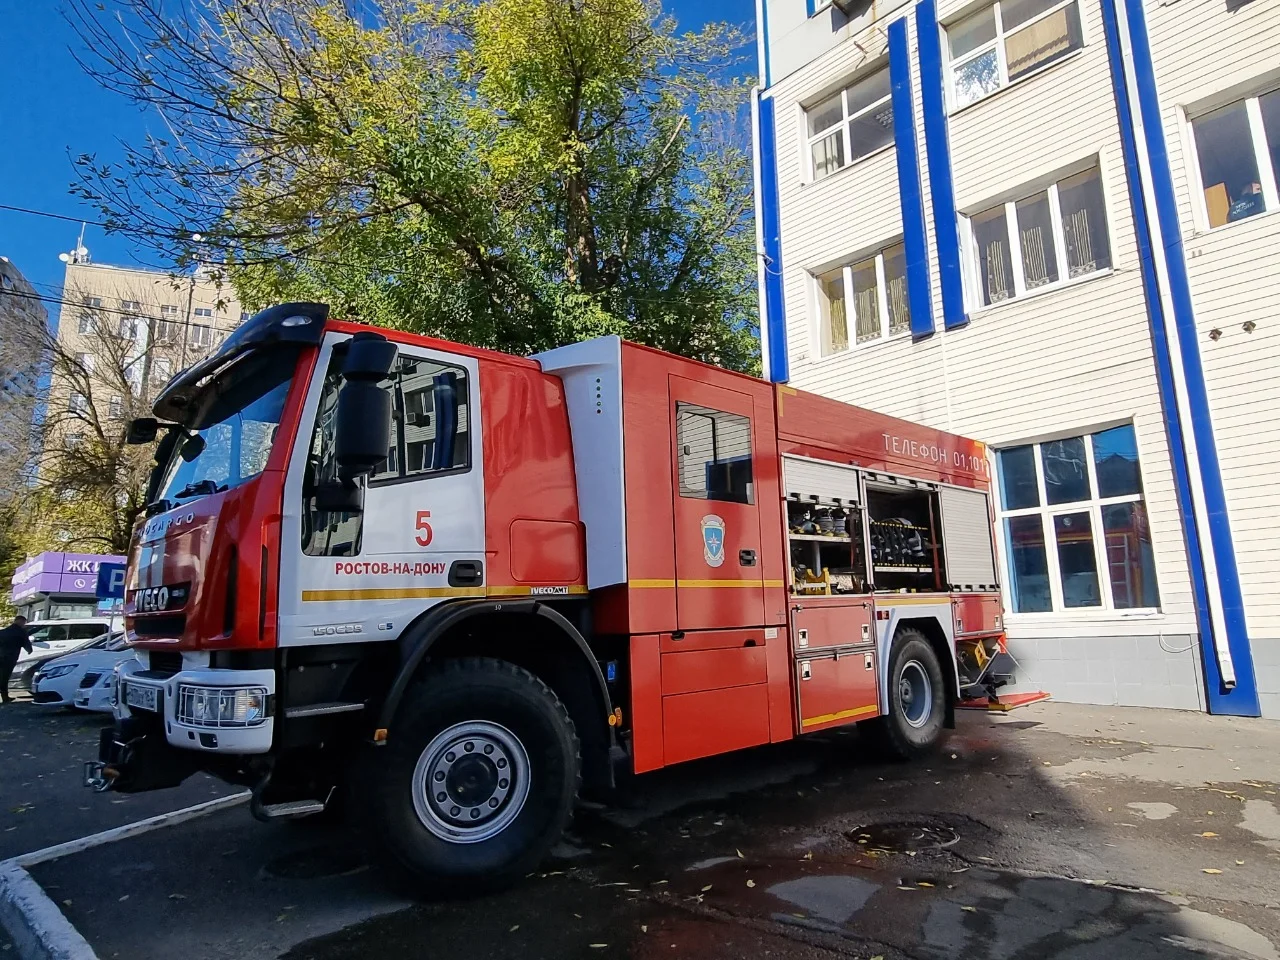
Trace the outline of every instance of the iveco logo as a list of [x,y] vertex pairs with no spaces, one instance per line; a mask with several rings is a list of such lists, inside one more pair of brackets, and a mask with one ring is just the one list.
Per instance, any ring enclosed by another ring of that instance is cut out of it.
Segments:
[[318,626],[313,628],[313,636],[328,636],[358,634],[363,632],[363,625],[356,623],[346,624]]

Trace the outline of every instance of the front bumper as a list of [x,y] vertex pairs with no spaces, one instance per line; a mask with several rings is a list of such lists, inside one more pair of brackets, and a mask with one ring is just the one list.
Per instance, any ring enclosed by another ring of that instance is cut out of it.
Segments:
[[[274,719],[269,715],[252,726],[210,725],[183,721],[177,716],[178,688],[183,684],[232,690],[241,687],[265,688],[269,701],[274,699],[276,680],[274,670],[240,670],[199,667],[186,668],[170,676],[158,676],[137,659],[123,661],[116,667],[113,714],[118,727],[127,721],[157,718],[168,745],[179,749],[207,753],[241,755],[265,754],[271,750],[274,736]],[[155,713],[126,704],[125,688],[128,684],[149,687],[156,691],[158,709]]]

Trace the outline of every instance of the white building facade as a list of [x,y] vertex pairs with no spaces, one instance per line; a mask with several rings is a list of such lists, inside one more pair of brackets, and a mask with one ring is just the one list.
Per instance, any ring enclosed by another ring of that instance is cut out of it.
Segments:
[[762,347],[770,379],[983,440],[991,449],[1009,642],[1026,684],[1071,701],[1184,708],[1280,718],[1280,593],[1272,584],[1280,559],[1273,532],[1280,509],[1280,4],[1263,0],[757,0],[761,86],[755,98]]

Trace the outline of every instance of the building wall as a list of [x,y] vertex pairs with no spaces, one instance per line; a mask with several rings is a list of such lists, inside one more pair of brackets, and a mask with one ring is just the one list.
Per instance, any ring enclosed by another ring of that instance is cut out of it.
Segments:
[[[1253,0],[1231,11],[1226,3],[1184,1],[1146,6],[1152,52],[1195,309],[1199,348],[1204,367],[1259,690],[1264,715],[1280,716],[1280,599],[1274,583],[1280,560],[1273,528],[1280,511],[1280,281],[1280,211],[1270,211],[1210,230],[1196,161],[1188,132],[1189,118],[1244,97],[1280,88],[1280,11],[1275,4]],[[1246,322],[1257,325],[1250,333],[1244,329]]]
[[48,320],[47,313],[35,290],[18,269],[5,257],[0,257],[0,502],[12,495],[23,482],[33,454],[34,432],[33,422],[38,398],[43,340]]
[[[968,324],[943,331],[937,231],[951,228],[951,210],[933,210],[924,129],[914,5],[837,31],[819,15],[785,33],[771,60],[775,109],[786,333],[793,385],[983,440],[995,447],[1072,436],[1131,420],[1137,436],[1161,600],[1158,613],[1081,612],[1007,615],[1009,640],[1029,682],[1068,700],[1193,708],[1205,707],[1197,612],[1160,387],[1100,0],[1080,0],[1084,47],[1052,65],[950,115],[948,127],[956,207],[964,214],[1025,195],[1095,156],[1101,171],[1113,267],[1060,288],[982,309],[967,300]],[[1280,270],[1274,265],[1280,218],[1264,215],[1208,234],[1197,227],[1181,128],[1183,108],[1270,80],[1280,86],[1280,11],[1257,0],[1230,14],[1223,3],[1175,2],[1146,5],[1175,178],[1188,244],[1189,266],[1264,712],[1280,717],[1280,606],[1266,574],[1277,565],[1268,521],[1280,513],[1276,466],[1280,383],[1272,372],[1280,344],[1271,328],[1280,312]],[[808,184],[804,109],[882,61],[886,25],[908,15],[917,137],[925,196],[934,335],[913,341],[910,336],[860,345],[836,356],[820,357],[814,275],[900,238],[903,228],[893,147]],[[938,0],[938,18],[945,25],[981,6],[965,0]],[[789,38],[807,36],[808,63]],[[1252,335],[1240,329],[1246,318],[1258,324]],[[1217,342],[1206,339],[1212,328],[1225,331]]]
[[[87,402],[98,423],[140,414],[149,406],[149,401],[171,376],[211,352],[241,321],[241,309],[229,286],[204,276],[178,277],[159,271],[75,262],[67,265],[57,335],[63,357],[83,354],[93,357],[93,372],[87,384]],[[76,415],[68,415],[72,392],[86,394],[85,383],[67,375],[66,365],[55,358],[48,401],[56,432],[73,433],[81,428]],[[92,318],[91,326],[82,333],[83,322]]]

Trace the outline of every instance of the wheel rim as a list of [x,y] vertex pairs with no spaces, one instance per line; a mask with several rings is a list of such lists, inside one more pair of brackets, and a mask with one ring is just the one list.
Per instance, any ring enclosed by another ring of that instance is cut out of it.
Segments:
[[526,749],[517,737],[503,726],[489,721],[470,721],[450,726],[436,735],[421,753],[416,765],[413,778],[413,802],[418,818],[432,834],[444,840],[457,843],[476,843],[492,838],[508,827],[520,813],[528,796],[530,763]]
[[909,725],[915,728],[923,727],[928,723],[932,712],[932,686],[927,672],[919,660],[912,660],[904,664],[899,675],[899,697],[903,715]]

